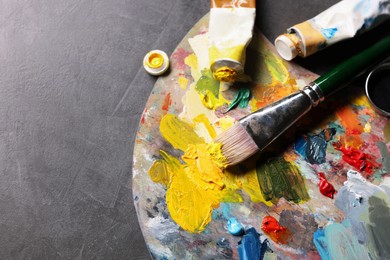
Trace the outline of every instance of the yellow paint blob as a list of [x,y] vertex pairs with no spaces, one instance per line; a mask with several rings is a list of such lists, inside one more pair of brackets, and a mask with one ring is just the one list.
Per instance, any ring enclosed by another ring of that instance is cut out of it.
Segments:
[[197,56],[193,53],[189,55],[184,59],[184,63],[191,68],[191,74],[195,82],[201,77],[201,70],[199,69]]
[[187,87],[189,80],[185,77],[180,76],[178,79],[178,83],[181,89],[185,90]]
[[164,59],[162,55],[158,53],[154,53],[150,54],[147,60],[147,66],[149,66],[151,68],[159,68],[163,65],[164,61]]
[[221,144],[210,143],[212,144],[205,144],[189,145],[182,158],[185,164],[180,164],[178,160],[162,151],[160,153],[162,159],[155,161],[153,165],[149,170],[149,174],[153,181],[167,185],[166,201],[168,210],[172,219],[184,229],[193,232],[198,233],[204,230],[211,219],[212,210],[218,207],[221,202],[242,202],[242,197],[235,192],[234,179],[231,175],[225,175],[223,170],[226,166],[227,161],[220,151]]
[[214,128],[212,126],[209,120],[206,116],[205,114],[201,114],[194,118],[194,122],[198,123],[202,123],[204,125],[208,132],[209,135],[213,140],[216,136],[216,132]]
[[226,116],[219,118],[219,119],[216,124],[223,130],[226,130],[232,126],[233,126],[236,120],[232,117],[228,116]]
[[[241,170],[235,169],[234,173],[226,169],[227,165],[227,160],[223,155],[221,149],[222,144],[213,142],[206,144],[201,137],[197,136],[194,130],[194,125],[190,124],[171,114],[166,114],[161,121],[160,128],[161,135],[175,147],[185,152],[182,158],[184,164],[174,157],[161,150],[160,153],[161,159],[155,160],[148,172],[152,180],[167,186],[166,200],[168,210],[172,219],[184,229],[190,232],[198,233],[204,230],[211,219],[213,209],[219,207],[220,202],[242,202],[243,198],[236,190],[243,189],[250,197],[252,201],[257,202],[270,203],[265,201],[261,193],[255,169],[246,173],[236,174]],[[193,121],[207,125],[211,135],[215,136],[215,130],[205,115],[199,115]],[[226,117],[226,125],[231,120]]]
[[372,128],[370,123],[368,122],[367,122],[364,127],[364,132],[369,133],[370,133]]
[[149,170],[149,174],[151,179],[155,182],[160,183],[166,185],[166,186],[170,184],[173,173],[181,168],[181,164],[179,160],[163,151],[160,151],[160,156],[164,159],[154,161],[153,165],[152,166]]
[[216,70],[213,75],[215,79],[216,79],[223,82],[235,82],[235,81],[237,77],[237,72],[234,70],[226,66],[225,66]]
[[167,114],[161,119],[160,126],[160,131],[165,140],[166,140],[175,148],[184,151],[187,149],[188,144],[195,144],[204,143],[204,140],[200,137],[194,132],[194,125],[186,122],[182,120],[175,115],[171,114]]
[[353,100],[352,98],[352,103],[355,105],[365,107],[370,107],[370,103],[366,95],[358,95],[360,96],[356,96]]
[[205,90],[203,94],[199,94],[199,97],[202,103],[205,107],[209,109],[214,110],[219,107],[226,103],[227,101],[220,94],[219,98],[215,97],[209,90]]

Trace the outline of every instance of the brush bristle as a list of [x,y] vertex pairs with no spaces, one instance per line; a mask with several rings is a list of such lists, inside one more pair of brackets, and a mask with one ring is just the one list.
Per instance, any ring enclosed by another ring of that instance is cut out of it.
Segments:
[[243,161],[251,156],[256,153],[259,149],[253,139],[246,130],[240,123],[237,123],[231,127],[227,130],[219,135],[214,141],[222,144],[222,152],[228,161],[229,165],[237,164]]

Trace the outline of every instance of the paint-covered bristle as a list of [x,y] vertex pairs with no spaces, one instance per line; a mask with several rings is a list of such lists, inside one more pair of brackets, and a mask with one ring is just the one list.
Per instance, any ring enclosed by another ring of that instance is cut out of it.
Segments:
[[222,151],[223,155],[227,158],[229,165],[233,165],[241,162],[256,153],[259,149],[255,142],[245,129],[240,123],[237,123],[226,131],[220,134],[214,141],[222,144]]

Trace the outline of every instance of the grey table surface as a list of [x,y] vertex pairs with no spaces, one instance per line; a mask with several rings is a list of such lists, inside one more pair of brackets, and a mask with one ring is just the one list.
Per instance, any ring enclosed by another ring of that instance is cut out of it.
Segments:
[[[156,78],[147,74],[142,67],[143,56],[151,49],[161,49],[170,54],[189,30],[209,9],[209,1],[191,0],[115,0],[107,1],[85,0],[51,1],[47,0],[0,0],[0,259],[148,259],[149,255],[139,227],[132,197],[132,151],[139,120],[148,96],[154,85]],[[313,1],[279,0],[262,0],[257,3],[257,25],[268,38],[272,40],[290,26],[314,16],[338,1],[334,0]],[[312,58],[298,60],[302,65],[319,73],[350,53],[343,51],[337,57],[328,54],[338,50],[335,48]],[[341,50],[349,50],[352,44],[346,44]]]

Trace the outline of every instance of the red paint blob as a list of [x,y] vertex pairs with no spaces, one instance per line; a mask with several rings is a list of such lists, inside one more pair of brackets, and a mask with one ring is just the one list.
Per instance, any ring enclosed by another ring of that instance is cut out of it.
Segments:
[[147,111],[147,109],[145,108],[142,114],[140,121],[141,124],[144,124],[145,122],[145,115]]
[[376,162],[371,156],[355,148],[351,147],[345,147],[339,142],[335,143],[333,143],[334,148],[337,150],[341,151],[343,154],[342,159],[349,164],[354,167],[361,171],[364,171],[370,174],[371,174],[374,168],[380,168],[381,164]]
[[320,179],[319,184],[319,189],[321,193],[322,194],[332,199],[334,198],[334,193],[335,195],[336,191],[332,184],[329,183],[326,179],[324,173],[320,172],[321,173],[318,173]]
[[270,237],[273,241],[277,243],[286,244],[290,236],[290,234],[289,230],[285,227],[281,226],[277,220],[274,217],[270,216],[265,216],[263,219],[261,226],[262,231]]
[[161,107],[163,111],[168,111],[168,109],[172,102],[171,97],[171,93],[168,93],[165,97],[162,107]]

